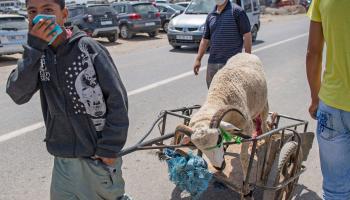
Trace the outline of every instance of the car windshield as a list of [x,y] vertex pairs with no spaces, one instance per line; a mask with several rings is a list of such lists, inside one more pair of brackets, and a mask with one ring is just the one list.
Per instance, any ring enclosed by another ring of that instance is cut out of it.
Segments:
[[188,7],[187,8],[185,13],[188,14],[208,14],[214,9],[215,5],[215,1],[213,0],[192,0]]
[[80,7],[81,8],[70,8],[69,11],[69,17],[73,17],[84,14],[84,8]]
[[185,8],[181,6],[174,4],[169,4],[169,6],[175,10],[177,10],[181,11],[185,10]]
[[151,4],[137,4],[133,6],[136,12],[139,13],[145,14],[146,13],[154,12],[158,12],[158,9],[154,6]]
[[0,30],[27,30],[28,28],[28,24],[24,17],[1,17],[0,20]]
[[88,12],[91,14],[95,15],[104,14],[108,12],[114,13],[115,11],[111,8],[113,7],[107,6],[91,6],[93,7],[88,7]]

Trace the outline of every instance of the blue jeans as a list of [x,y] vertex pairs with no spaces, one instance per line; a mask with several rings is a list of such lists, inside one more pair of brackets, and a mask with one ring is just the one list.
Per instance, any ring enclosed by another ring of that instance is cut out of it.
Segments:
[[318,123],[317,128],[317,137],[319,145],[319,149],[322,173],[323,175],[323,195],[325,200],[350,200],[350,112],[348,112],[330,107],[320,101],[317,114]]

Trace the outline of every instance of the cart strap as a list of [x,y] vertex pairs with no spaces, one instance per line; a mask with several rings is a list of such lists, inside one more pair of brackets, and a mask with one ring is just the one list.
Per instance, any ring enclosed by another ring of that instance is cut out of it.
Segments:
[[212,150],[216,148],[220,148],[224,143],[225,142],[232,142],[232,141],[236,143],[237,144],[241,144],[242,142],[242,138],[238,136],[234,136],[232,135],[228,132],[224,130],[224,129],[220,127],[219,130],[220,134],[222,138],[221,142],[215,146],[204,149],[207,150]]

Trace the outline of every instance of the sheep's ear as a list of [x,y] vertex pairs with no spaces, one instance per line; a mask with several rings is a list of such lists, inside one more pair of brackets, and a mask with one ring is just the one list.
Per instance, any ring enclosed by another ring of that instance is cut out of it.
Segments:
[[224,130],[229,132],[232,133],[237,133],[242,132],[242,130],[230,123],[223,121],[220,122],[220,127],[224,129]]

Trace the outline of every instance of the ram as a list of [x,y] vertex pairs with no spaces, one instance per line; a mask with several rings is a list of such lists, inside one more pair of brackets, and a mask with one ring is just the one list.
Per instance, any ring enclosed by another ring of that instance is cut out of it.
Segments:
[[[232,57],[222,69],[214,77],[210,87],[206,101],[198,111],[191,118],[189,126],[181,125],[177,127],[177,131],[184,132],[188,135],[191,135],[191,142],[206,155],[213,166],[218,169],[223,169],[225,165],[224,158],[224,150],[222,145],[219,145],[223,138],[219,126],[229,132],[236,127],[240,129],[242,134],[248,136],[252,136],[255,130],[267,131],[268,104],[267,95],[267,85],[262,63],[256,55],[242,53]],[[241,150],[241,163],[245,175],[248,167],[248,153],[249,143],[243,143]],[[259,128],[254,126],[258,124]]]

